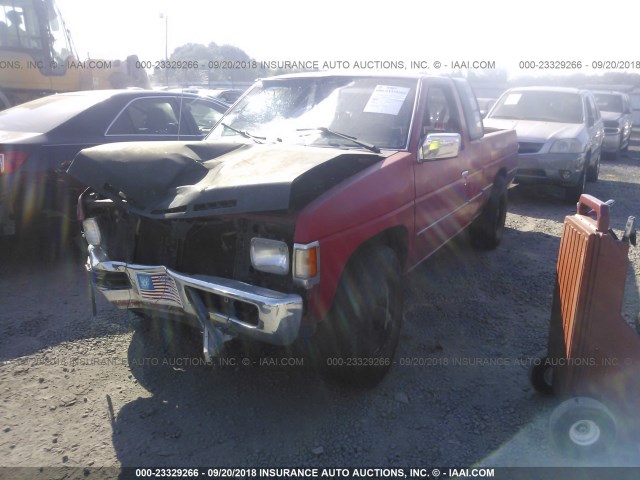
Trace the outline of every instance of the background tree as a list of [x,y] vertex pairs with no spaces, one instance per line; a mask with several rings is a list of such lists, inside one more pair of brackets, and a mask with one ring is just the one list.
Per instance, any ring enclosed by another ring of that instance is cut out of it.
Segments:
[[[197,62],[198,68],[169,68],[167,72],[157,69],[152,76],[155,83],[163,84],[167,82],[171,85],[187,86],[192,85],[212,87],[219,83],[232,84],[239,82],[244,84],[252,82],[257,78],[270,75],[270,73],[260,68],[259,62],[251,58],[248,54],[238,47],[230,45],[219,46],[214,41],[207,45],[191,43],[186,44],[175,49],[170,56],[170,67],[173,67],[173,62]],[[253,64],[257,68],[252,68]]]

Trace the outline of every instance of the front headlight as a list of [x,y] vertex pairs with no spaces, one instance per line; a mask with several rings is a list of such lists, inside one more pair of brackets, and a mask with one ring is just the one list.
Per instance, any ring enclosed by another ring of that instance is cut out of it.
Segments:
[[250,253],[252,266],[257,270],[268,273],[272,273],[280,275],[286,275],[289,271],[289,252],[287,244],[283,242],[274,240],[255,237],[251,239],[251,246]]
[[550,153],[580,153],[584,151],[583,146],[579,140],[573,139],[565,139],[561,140],[558,140],[553,143],[550,149]]
[[98,223],[96,218],[88,218],[83,221],[83,228],[84,236],[88,244],[94,246],[99,246],[101,243],[101,235]]

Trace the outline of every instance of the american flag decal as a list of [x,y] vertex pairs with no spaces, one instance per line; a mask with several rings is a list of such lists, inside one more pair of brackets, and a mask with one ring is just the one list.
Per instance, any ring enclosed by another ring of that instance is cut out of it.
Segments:
[[141,297],[151,300],[162,300],[174,303],[182,307],[182,303],[174,279],[165,274],[147,274],[137,273],[136,275]]

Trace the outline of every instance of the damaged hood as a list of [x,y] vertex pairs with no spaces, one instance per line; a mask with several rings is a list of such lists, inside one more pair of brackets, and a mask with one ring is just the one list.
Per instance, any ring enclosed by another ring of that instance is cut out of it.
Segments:
[[151,218],[192,218],[212,215],[289,210],[301,208],[326,190],[352,175],[381,160],[385,155],[359,151],[275,144],[250,144],[201,142],[137,142],[108,144],[83,150],[77,155],[68,169],[68,173],[101,194],[121,204],[132,212]]

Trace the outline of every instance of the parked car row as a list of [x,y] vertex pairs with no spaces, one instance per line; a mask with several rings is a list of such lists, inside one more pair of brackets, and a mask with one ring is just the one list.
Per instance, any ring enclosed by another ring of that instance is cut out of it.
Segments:
[[628,147],[632,126],[631,108],[628,96],[619,92],[599,91],[593,92],[585,89],[554,87],[525,87],[510,89],[503,94],[488,113],[484,121],[485,127],[510,128],[517,130],[519,144],[518,167],[515,183],[549,183],[564,187],[566,199],[574,203],[584,191],[586,182],[598,181],[602,153],[611,153],[617,158],[620,152]]
[[[174,91],[127,90],[83,92],[55,95],[24,104],[0,113],[0,235],[13,234],[18,226],[32,222],[39,216],[52,214],[72,218],[74,200],[81,187],[69,179],[64,170],[76,154],[84,148],[100,144],[127,141],[201,139],[245,91],[234,89],[215,89],[188,88]],[[508,90],[498,100],[491,98],[477,98],[478,106],[486,128],[515,129],[519,139],[519,163],[516,183],[551,183],[563,187],[568,200],[575,201],[585,189],[585,182],[597,182],[602,154],[609,154],[616,158],[629,146],[632,124],[632,111],[629,96],[621,92],[549,87],[528,87]],[[432,123],[443,125],[447,110],[434,106],[430,115]]]

